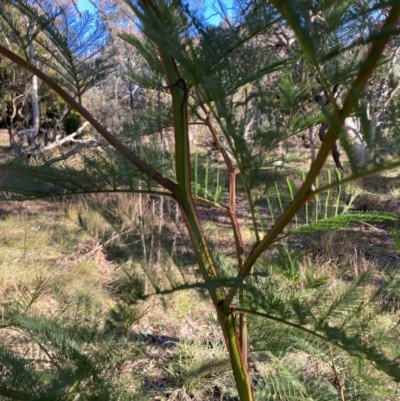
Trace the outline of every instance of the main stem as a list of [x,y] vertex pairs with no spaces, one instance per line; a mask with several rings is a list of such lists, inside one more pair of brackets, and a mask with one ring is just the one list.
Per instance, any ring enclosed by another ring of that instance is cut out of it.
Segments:
[[[203,276],[206,281],[218,278],[218,273],[212,256],[203,233],[191,193],[190,160],[188,126],[187,107],[188,89],[176,70],[174,62],[171,66],[166,66],[167,74],[172,97],[175,132],[175,148],[177,188],[174,194],[177,200],[187,227],[193,248]],[[221,289],[217,290],[210,289],[209,293],[217,312],[219,321],[223,331],[225,340],[229,353],[233,372],[241,401],[253,401],[254,399],[251,383],[245,360],[243,359],[235,321],[231,310],[225,310],[224,305],[225,292]],[[167,65],[169,57],[161,57]]]
[[[172,108],[174,120],[175,150],[175,164],[177,185],[173,193],[180,207],[201,272],[205,281],[218,279],[218,274],[213,257],[207,244],[196,210],[192,195],[191,181],[190,151],[188,125],[188,104],[189,88],[185,80],[181,77],[176,63],[172,56],[161,47],[157,48],[165,70],[168,85],[172,98]],[[254,401],[250,376],[243,358],[234,317],[231,308],[226,308],[224,303],[225,293],[223,289],[209,289],[209,293],[215,307],[229,353],[233,372],[239,395],[240,401]],[[145,8],[158,17],[162,23],[161,17],[156,3],[151,0],[147,0]]]
[[[242,263],[244,255],[244,246],[240,228],[236,213],[236,177],[238,170],[234,167],[230,158],[225,149],[222,145],[218,135],[211,121],[209,112],[201,102],[200,106],[206,114],[205,124],[207,125],[212,135],[213,139],[222,155],[228,171],[229,179],[229,206],[227,209],[230,219],[235,241],[236,250],[239,272],[242,268]],[[249,345],[248,321],[246,316],[241,315],[239,319],[239,335],[242,358],[247,369],[248,367]],[[245,298],[245,290],[240,290],[239,296],[241,301]],[[199,91],[197,91],[197,96],[201,99]]]

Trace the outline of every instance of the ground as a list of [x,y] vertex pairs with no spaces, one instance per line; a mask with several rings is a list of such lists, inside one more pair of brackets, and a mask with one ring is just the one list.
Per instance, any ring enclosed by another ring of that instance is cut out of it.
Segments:
[[[91,321],[107,319],[110,307],[120,304],[128,296],[132,296],[127,275],[134,274],[144,281],[145,291],[136,305],[139,318],[130,327],[122,326],[127,338],[127,354],[131,353],[131,360],[125,363],[123,371],[140,400],[234,400],[235,398],[223,343],[211,304],[203,292],[192,289],[161,295],[148,296],[154,289],[154,282],[161,291],[167,287],[159,277],[161,273],[174,286],[198,281],[197,269],[191,253],[187,250],[185,233],[178,230],[181,224],[176,218],[173,204],[167,202],[162,205],[165,216],[161,215],[159,205],[152,198],[136,197],[123,196],[111,201],[108,197],[73,199],[58,198],[34,201],[13,202],[5,201],[0,204],[0,230],[3,234],[0,243],[0,291],[2,303],[10,302],[22,296],[24,288],[28,290],[43,281],[43,291],[35,305],[36,310],[49,316],[74,315],[81,319],[82,309],[77,313],[75,309],[84,295],[88,297],[84,319]],[[297,234],[286,241],[290,249],[296,250],[305,264],[316,264],[332,274],[353,279],[372,267],[378,272],[395,272],[400,265],[400,251],[393,239],[393,230],[398,230],[394,224],[385,222],[356,224],[334,232],[313,234]],[[355,212],[382,211],[398,215],[400,208],[400,173],[395,171],[364,179],[354,185],[346,187],[346,195],[358,194],[349,207]],[[235,255],[229,248],[231,241],[228,217],[220,212],[211,213],[205,205],[199,205],[199,215],[206,220],[204,227],[205,233],[224,253],[228,260]],[[3,329],[0,334],[4,343],[26,357],[36,358],[39,351],[35,345],[24,342],[22,335]],[[95,204],[107,211],[124,210],[128,217],[110,225],[99,212],[91,208]],[[291,156],[294,168],[307,170],[307,155],[293,154]],[[142,226],[142,220],[138,217],[139,203],[156,228],[152,230]],[[243,200],[238,198],[238,215],[242,221],[249,217]],[[10,156],[4,131],[0,139],[2,158]],[[260,210],[266,214],[266,224],[272,224],[272,218],[268,211],[268,200],[259,204]],[[132,231],[120,236],[115,228],[124,229],[129,222],[133,225]],[[251,232],[244,230],[245,244],[250,247],[252,239]],[[327,196],[320,199],[320,211],[326,212]],[[161,220],[163,235],[159,241],[156,234]],[[176,267],[177,256],[184,266]],[[270,192],[270,197],[277,200],[277,193]],[[299,175],[292,175],[293,182],[299,179]],[[250,366],[253,372],[261,368]],[[380,278],[378,273],[376,280],[378,286]]]

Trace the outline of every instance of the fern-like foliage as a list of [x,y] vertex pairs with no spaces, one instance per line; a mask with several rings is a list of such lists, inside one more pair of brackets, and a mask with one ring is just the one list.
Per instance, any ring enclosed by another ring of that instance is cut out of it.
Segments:
[[[61,153],[61,161],[57,163],[48,163],[52,158],[52,153],[44,154],[39,151],[32,153],[29,159],[16,159],[1,165],[0,169],[3,173],[0,185],[2,192],[2,200],[17,200],[58,196],[81,193],[82,194],[108,192],[132,192],[161,189],[151,181],[143,174],[134,169],[126,160],[113,150],[109,148],[99,149],[90,149],[74,158],[63,159],[63,154],[68,154],[68,148]],[[170,168],[170,161],[160,157],[161,151],[140,142],[134,145],[139,154],[157,169],[164,170],[166,175],[172,175],[173,173]],[[28,174],[31,178],[29,182],[25,181]]]
[[[9,5],[1,5],[0,14],[4,19],[23,49],[27,52],[28,45],[34,42],[37,47],[35,54],[36,60],[53,71],[51,75],[63,86],[69,90],[73,95],[80,99],[85,92],[112,72],[116,68],[112,58],[114,54],[111,44],[111,39],[107,28],[103,21],[92,14],[85,12],[78,16],[75,9],[69,5],[56,6],[51,2],[44,0],[27,1],[19,0]],[[11,13],[13,9],[28,19],[32,28],[24,27],[19,16]]]
[[[278,366],[294,365],[290,371],[294,373],[299,369],[309,378],[299,380],[304,384],[303,391],[309,397],[313,397],[313,389],[325,387],[327,399],[336,399],[338,387],[346,385],[346,396],[355,400],[363,394],[370,392],[370,396],[380,400],[388,385],[386,381],[379,382],[373,379],[374,373],[367,361],[372,361],[375,368],[392,377],[395,382],[399,380],[399,367],[396,348],[392,341],[398,330],[396,323],[382,336],[375,327],[383,306],[381,295],[386,290],[382,287],[372,292],[368,290],[371,277],[370,272],[365,273],[348,285],[334,281],[327,276],[312,280],[304,278],[298,258],[284,248],[280,248],[279,258],[275,258],[267,274],[254,274],[246,291],[251,294],[247,302],[253,299],[247,306],[255,314],[252,318],[254,352],[264,353],[272,365],[276,357]],[[274,380],[266,380],[266,389],[274,393],[287,391],[284,382],[280,382],[279,390],[271,390],[271,384],[280,376],[279,367],[267,374],[274,376]],[[346,384],[338,382],[340,365],[346,369]]]
[[[86,296],[74,299],[59,291],[57,296],[62,302],[63,311],[59,317],[45,317],[36,310],[34,304],[43,291],[45,283],[40,279],[32,292],[25,287],[20,287],[20,295],[14,302],[3,305],[3,319],[1,325],[3,331],[18,333],[13,350],[0,347],[0,398],[20,400],[73,400],[78,397],[90,400],[99,400],[112,399],[117,396],[124,397],[125,392],[115,379],[124,362],[123,349],[114,336],[116,327],[111,325],[121,314],[115,311],[107,321],[107,333],[96,322],[88,324],[86,311],[90,302]],[[32,343],[36,351],[32,356],[23,351],[25,343]],[[131,325],[139,317],[138,310],[131,309],[130,316]],[[67,311],[67,305],[71,306],[73,310]]]

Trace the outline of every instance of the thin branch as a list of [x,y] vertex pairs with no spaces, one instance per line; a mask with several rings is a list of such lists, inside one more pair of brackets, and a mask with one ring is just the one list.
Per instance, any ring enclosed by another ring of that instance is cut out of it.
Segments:
[[[239,158],[235,156],[236,161],[240,172],[240,176],[242,183],[246,196],[248,203],[250,212],[252,219],[253,226],[256,237],[257,242],[261,241],[260,240],[259,233],[256,216],[253,203],[251,196],[251,192],[246,179],[243,168],[241,165]],[[208,105],[213,116],[218,122],[220,127],[231,150],[235,149],[234,148],[232,141],[222,122],[214,108],[210,103]],[[200,97],[201,95],[199,88],[196,88]],[[217,138],[218,142],[219,140],[218,136]],[[207,112],[207,117],[209,114]],[[207,126],[207,120],[206,123]]]
[[17,55],[0,44],[0,54],[1,54],[22,68],[36,75],[47,85],[53,90],[67,103],[92,125],[100,135],[125,158],[140,171],[144,173],[152,180],[156,182],[166,189],[172,192],[175,192],[177,185],[169,179],[161,174],[143,160],[137,156],[124,144],[114,135],[109,132],[101,123],[97,121],[89,111],[80,104],[70,95],[47,75],[27,61]]
[[400,166],[400,161],[398,161],[393,163],[380,166],[370,170],[368,170],[343,178],[339,181],[334,181],[329,184],[319,187],[312,192],[313,198],[317,195],[330,189],[335,188],[341,185],[363,178],[374,175],[374,174],[394,169]]
[[[238,313],[242,313],[266,318],[273,321],[286,325],[305,332],[313,336],[325,341],[332,342],[322,335],[305,327],[289,321],[265,313],[238,307],[232,307],[232,311]],[[340,344],[334,344],[344,349]]]
[[[366,59],[360,68],[356,78],[353,83],[343,103],[343,107],[340,111],[338,107],[334,102],[334,112],[330,120],[331,123],[327,134],[318,154],[317,158],[311,167],[305,181],[294,198],[261,242],[257,243],[252,250],[239,274],[243,280],[249,273],[261,254],[269,247],[306,202],[314,198],[315,193],[312,189],[313,184],[328,156],[332,148],[339,136],[345,119],[351,112],[358,99],[360,94],[374,70],[384,50],[391,37],[376,38],[371,48]],[[386,31],[395,25],[399,19],[400,11],[400,2],[392,7],[383,27],[381,31]],[[225,302],[231,302],[236,294],[238,289],[232,288],[229,293]]]
[[216,203],[200,197],[198,196],[193,195],[193,199],[208,206],[221,210],[228,214],[229,214],[229,212],[228,208],[218,204],[219,203]]
[[335,377],[338,384],[341,398],[341,401],[346,401],[346,397],[345,390],[344,381],[341,377],[336,366],[336,365],[334,358],[334,354],[333,353],[331,344],[329,344],[329,348],[332,364],[331,366]]

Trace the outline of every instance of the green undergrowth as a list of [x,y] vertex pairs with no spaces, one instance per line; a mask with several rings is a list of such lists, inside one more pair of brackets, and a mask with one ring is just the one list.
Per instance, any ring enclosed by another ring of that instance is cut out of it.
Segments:
[[[1,358],[26,371],[36,394],[46,394],[48,387],[56,394],[65,393],[91,399],[182,401],[190,400],[237,401],[237,394],[216,317],[205,294],[179,213],[174,203],[150,195],[102,195],[74,199],[2,204],[0,226],[3,235],[0,241],[0,303],[3,328],[0,333],[4,348],[0,348]],[[353,327],[362,327],[364,335],[381,345],[380,349],[366,350],[364,354],[381,351],[395,359],[397,352],[381,333],[388,332],[397,337],[400,305],[398,287],[384,284],[396,279],[400,259],[397,209],[393,206],[399,201],[397,176],[393,173],[332,189],[320,194],[300,211],[279,240],[265,254],[249,279],[249,309],[253,302],[261,306],[260,312],[275,318],[270,320],[250,315],[251,340],[249,368],[257,400],[336,400],[342,384],[353,399],[398,400],[397,385],[372,366],[360,364],[358,357],[335,351],[326,343],[280,323],[279,316],[288,319],[285,302],[300,314],[294,318],[310,323],[332,313],[332,323],[341,324],[342,307],[354,310]],[[288,204],[305,177],[298,169],[291,170],[287,179],[278,172],[272,177],[267,169],[255,186],[257,212],[263,222],[262,230],[267,231]],[[227,246],[231,239],[226,215],[199,207],[205,234],[215,245],[214,251],[226,277],[232,277],[231,264],[235,253]],[[202,167],[193,165],[194,192],[211,202],[225,200],[225,172],[217,162],[202,157]],[[252,230],[248,226],[249,214],[239,197],[237,205],[244,228],[242,232],[245,247],[254,240]],[[338,179],[338,171],[328,169],[323,172],[315,183],[317,189]],[[74,368],[86,364],[95,370],[87,376]],[[342,216],[348,220],[336,229],[333,221]],[[350,328],[346,341],[357,341]],[[373,206],[362,207],[365,197]],[[38,322],[44,315],[49,326]],[[103,393],[96,393],[100,382]],[[326,336],[333,336],[326,327]],[[305,166],[300,159],[297,167]]]
[[[203,295],[205,288],[197,288],[198,276],[192,258],[185,245],[185,234],[179,231],[179,221],[173,204],[162,204],[165,213],[159,214],[159,200],[151,198],[99,196],[66,202],[25,203],[2,214],[0,228],[4,234],[0,244],[2,306],[3,322],[12,321],[11,326],[0,331],[5,346],[14,351],[21,364],[45,375],[38,380],[44,388],[85,358],[98,368],[104,394],[97,394],[91,377],[75,373],[62,385],[79,392],[88,399],[117,396],[129,400],[236,400],[237,396],[223,344],[211,306]],[[267,311],[279,306],[273,302],[311,302],[323,289],[338,299],[332,312],[340,322],[340,303],[351,295],[352,284],[360,280],[356,295],[367,301],[386,280],[395,276],[397,260],[385,265],[376,251],[373,258],[362,246],[369,234],[376,239],[382,237],[374,246],[385,255],[390,251],[397,256],[389,225],[350,225],[345,229],[314,234],[300,232],[277,244],[262,260],[269,267],[269,276],[256,269],[249,282],[265,289],[257,301]],[[336,400],[339,380],[344,380],[351,390],[363,397],[371,392],[383,394],[375,400],[395,400],[397,388],[371,366],[362,371],[357,358],[342,353],[332,358],[332,350],[315,339],[316,355],[311,339],[287,328],[284,339],[279,321],[263,321],[252,315],[250,322],[252,333],[249,364],[257,399],[316,399],[323,393],[326,400]],[[380,328],[387,328],[396,336],[399,305],[396,288],[388,288],[377,295],[375,306],[357,315],[354,325],[365,325],[365,335],[379,340]],[[314,205],[323,218],[350,208],[344,201],[336,205],[333,195],[327,202],[326,194]],[[279,208],[279,203],[290,201],[290,182],[268,193],[270,203]],[[229,262],[229,249],[224,249],[224,232],[211,217],[205,228],[221,247]],[[35,315],[51,318],[50,331],[35,323]],[[329,306],[321,297],[314,316],[328,314]],[[318,221],[316,210],[309,208],[309,214],[298,216],[312,224]],[[109,357],[106,365],[96,365],[96,353],[100,350]],[[141,219],[137,217],[140,207],[154,227],[146,225],[144,231]],[[56,354],[62,359],[53,366],[48,356]],[[72,347],[71,356],[66,357],[63,343]],[[165,282],[159,282],[157,272],[165,274]],[[395,357],[396,350],[385,349],[386,353]],[[272,283],[275,292],[269,295],[268,289]],[[346,369],[345,378],[336,372]],[[169,289],[186,288],[169,294]],[[159,241],[164,251],[158,254]]]

